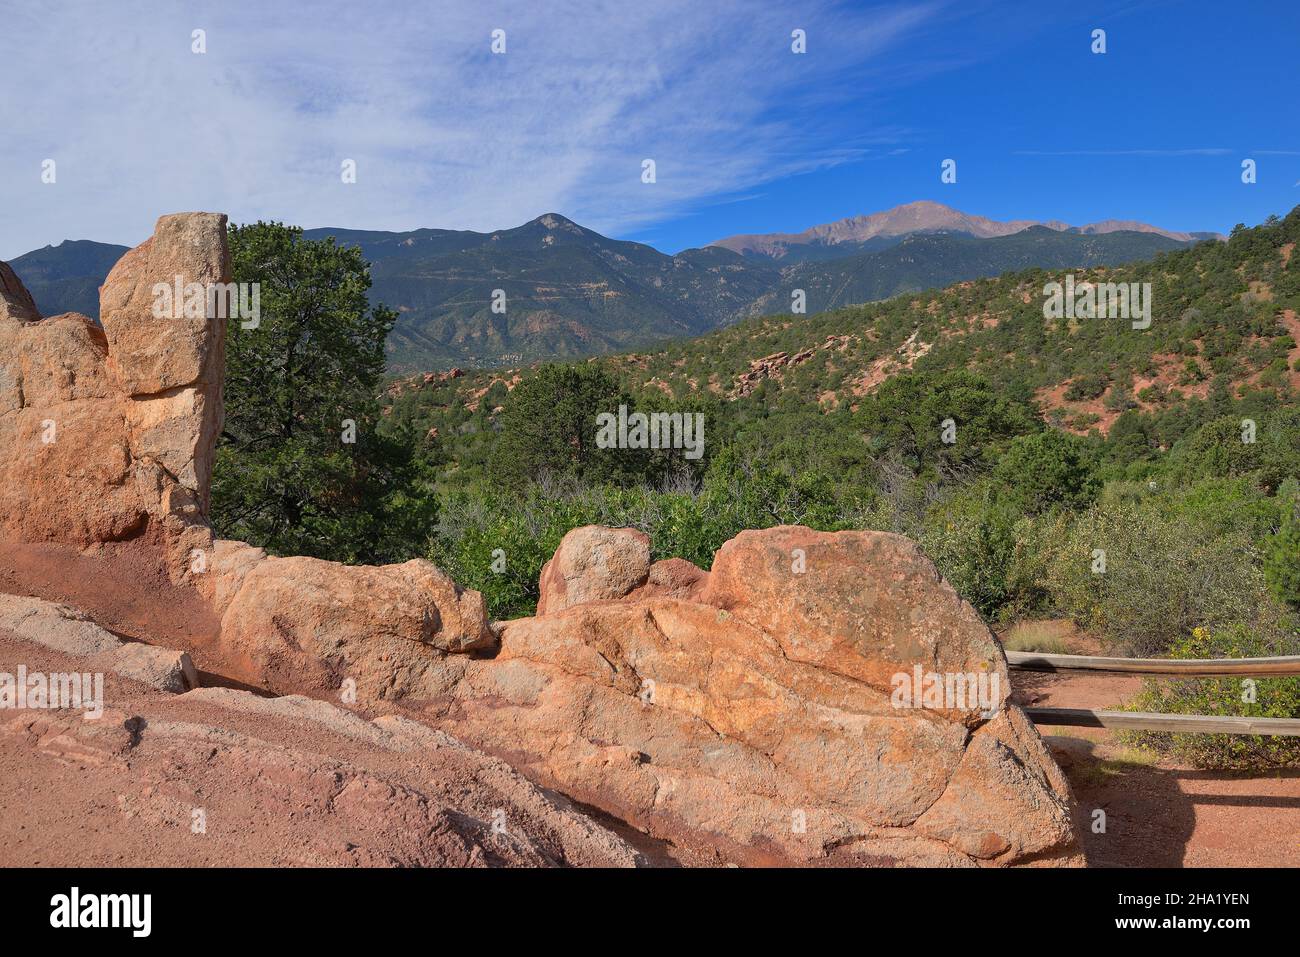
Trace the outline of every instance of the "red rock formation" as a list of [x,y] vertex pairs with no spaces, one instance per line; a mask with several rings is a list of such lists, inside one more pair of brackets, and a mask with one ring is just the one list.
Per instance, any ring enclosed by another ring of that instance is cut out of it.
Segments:
[[809,347],[791,356],[786,352],[780,352],[751,361],[750,370],[738,376],[732,396],[741,397],[751,395],[764,379],[780,379],[784,368],[801,364],[816,353],[815,347]]
[[231,282],[231,264],[226,242],[226,216],[198,213],[161,217],[152,238],[126,253],[110,272],[101,290],[101,319],[108,345],[107,365],[112,380],[127,398],[127,424],[133,458],[155,460],[184,488],[196,496],[204,513],[208,507],[208,481],[213,450],[223,421],[222,395],[227,308],[210,308],[205,294],[205,316],[189,317],[174,303],[176,315],[155,316],[156,287],[195,284],[207,288]]
[[[995,637],[909,540],[877,532],[818,533],[798,526],[743,533],[719,549],[709,573],[679,559],[651,563],[651,541],[639,530],[587,527],[571,531],[541,573],[539,615],[490,627],[482,599],[423,560],[382,567],[352,567],[306,558],[273,558],[241,542],[212,542],[206,519],[212,448],[220,422],[224,326],[217,320],[156,319],[150,295],[156,282],[225,282],[229,272],[222,216],[188,214],[160,219],[156,237],[125,257],[103,287],[104,328],[75,315],[41,320],[13,273],[0,265],[0,534],[76,547],[134,537],[151,544],[174,578],[195,586],[220,626],[211,650],[233,678],[278,693],[301,693],[420,718],[509,763],[525,776],[670,842],[693,862],[949,865],[1078,864],[1068,787],[1025,715],[1007,701],[1006,661]],[[568,811],[545,810],[509,769],[491,765],[512,796],[575,836],[567,844],[541,832],[530,846],[503,850],[479,824],[493,796],[477,793],[492,759],[468,750],[435,807],[407,777],[302,756],[278,757],[261,745],[225,737],[215,765],[235,781],[297,780],[324,804],[353,825],[387,813],[387,859],[411,863],[629,863],[637,856],[602,830],[589,841]],[[977,679],[986,695],[899,699],[899,686],[924,675]],[[92,639],[121,658],[120,675],[154,681],[181,661]],[[380,742],[371,726],[361,735],[375,748],[442,748],[425,723],[409,722]],[[202,763],[152,722],[159,767]],[[56,609],[37,629],[85,633],[90,622]],[[95,744],[64,729],[50,738],[84,756]],[[438,837],[426,847],[408,837],[411,825]],[[771,371],[812,353],[764,359]],[[16,729],[25,739],[47,739],[29,722]],[[111,741],[102,764],[116,768]],[[233,800],[230,813],[255,813]]]
[[101,288],[102,327],[75,313],[41,320],[29,296],[7,266],[0,275],[0,534],[24,542],[56,541],[82,546],[147,536],[162,545],[174,581],[187,575],[190,552],[211,543],[206,521],[207,487],[213,445],[220,427],[225,320],[154,318],[153,283],[229,281],[229,258],[225,242],[225,217],[212,214],[181,214],[160,218],[154,238],[122,259]]
[[572,605],[597,600],[621,598],[647,581],[651,567],[649,538],[645,533],[631,529],[614,529],[587,525],[566,534],[555,554],[543,567],[540,574],[538,614],[544,615],[557,612]]
[[[588,601],[576,601],[569,586],[565,608],[502,625],[500,653],[492,660],[469,661],[440,713],[456,736],[510,759],[531,777],[679,844],[712,847],[727,858],[750,863],[811,863],[831,857],[851,862],[957,866],[1080,862],[1070,822],[1070,790],[1032,726],[1006,699],[1008,674],[1000,646],[970,606],[958,597],[908,539],[879,532],[822,533],[788,527],[743,533],[720,550],[708,576],[701,571],[683,600],[625,587],[632,574],[607,575],[606,569],[645,569],[645,543],[627,530],[585,528],[567,535],[553,562],[592,569],[596,588]],[[997,676],[987,708],[973,707],[899,708],[893,698],[894,676],[922,671]]]
[[444,664],[445,657],[490,648],[496,640],[488,625],[484,601],[478,592],[461,589],[439,568],[421,559],[390,566],[348,566],[305,557],[273,558],[243,543],[217,542],[210,571],[197,580],[221,620],[219,645],[226,659],[237,663],[241,679],[281,693],[298,692],[337,699],[341,687],[355,690],[357,701],[370,702],[406,697],[425,698],[440,692],[455,675],[454,667]]

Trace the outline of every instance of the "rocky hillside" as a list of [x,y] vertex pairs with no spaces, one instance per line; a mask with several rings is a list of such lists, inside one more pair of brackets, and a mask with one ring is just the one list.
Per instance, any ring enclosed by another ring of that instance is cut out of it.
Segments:
[[[1157,438],[1164,431],[1176,437],[1188,421],[1188,403],[1221,404],[1231,399],[1267,398],[1270,406],[1300,399],[1300,276],[1293,253],[1300,238],[1300,207],[1284,218],[1239,231],[1226,243],[1207,243],[1161,255],[1154,260],[1110,268],[1025,270],[862,306],[833,309],[810,316],[760,316],[696,339],[597,360],[654,407],[654,402],[714,401],[752,403],[751,416],[788,402],[829,411],[851,410],[889,379],[909,371],[937,374],[965,369],[980,374],[1005,393],[1033,401],[1051,424],[1079,434],[1108,432],[1124,413],[1147,417]],[[524,365],[504,370],[464,371],[399,379],[390,392],[397,419],[440,431],[443,443],[487,402],[489,413],[533,369]],[[1151,283],[1151,324],[1137,330],[1130,319],[1046,318],[1044,287],[1069,275],[1082,291],[1090,283]],[[894,248],[901,251],[913,243],[966,243],[958,238],[918,237]],[[808,262],[794,267],[813,277],[827,264]],[[1041,232],[983,241],[1019,244]]]
[[[1034,266],[1056,268],[1107,265],[1148,258],[1194,241],[1152,229],[1109,229],[1092,234],[1037,227],[1020,232],[1014,223],[992,231],[960,213],[940,219],[948,225],[936,233],[934,217],[905,216],[897,210],[882,215],[893,225],[863,241],[833,234],[825,241],[795,245],[779,259],[738,253],[720,244],[668,256],[644,244],[612,240],[553,213],[518,227],[489,233],[428,229],[397,233],[330,228],[307,230],[309,240],[330,237],[359,248],[372,265],[371,301],[395,308],[400,315],[388,342],[389,367],[396,373],[461,366],[498,367],[540,359],[585,357],[705,334],[753,315],[790,313],[793,289],[805,290],[807,313]],[[47,315],[75,310],[96,317],[95,289],[123,249],[94,243],[66,243],[22,256],[13,265]]]
[[[652,563],[650,541],[637,531],[584,526],[569,533],[542,574],[540,615],[491,623],[479,593],[463,589],[427,560],[377,567],[268,555],[244,543],[215,540],[208,523],[212,442],[222,423],[223,323],[154,319],[147,296],[154,283],[178,274],[195,283],[229,280],[224,216],[187,214],[161,218],[153,238],[121,259],[101,290],[102,329],[82,315],[43,320],[12,271],[0,266],[0,547],[0,672],[98,671],[108,676],[100,713],[88,718],[28,701],[0,718],[0,778],[26,788],[0,787],[1,863],[65,862],[69,845],[84,860],[148,863],[443,865],[817,864],[979,866],[1080,864],[1070,788],[1032,725],[1010,700],[1006,659],[998,640],[908,538],[881,532],[818,532],[790,526],[743,533],[722,547],[707,570],[678,559]],[[988,694],[899,699],[897,677],[976,677]],[[32,796],[68,792],[87,817]]]
[[[1293,252],[1300,235],[1299,207],[1287,216],[1235,234],[1227,243],[1205,243],[1146,261],[1113,268],[1026,270],[864,306],[834,310],[805,318],[772,316],[751,320],[704,338],[619,360],[632,379],[682,396],[701,391],[732,397],[764,383],[768,396],[787,392],[827,407],[848,406],[892,376],[907,370],[938,373],[959,369],[975,371],[1014,395],[1032,395],[1052,422],[1081,433],[1095,427],[1104,432],[1126,410],[1172,415],[1187,400],[1265,391],[1284,398],[1300,393],[1300,280]],[[1082,292],[1089,283],[1150,284],[1150,326],[1136,329],[1130,319],[1045,316],[1045,285],[1064,282],[1069,274]]]

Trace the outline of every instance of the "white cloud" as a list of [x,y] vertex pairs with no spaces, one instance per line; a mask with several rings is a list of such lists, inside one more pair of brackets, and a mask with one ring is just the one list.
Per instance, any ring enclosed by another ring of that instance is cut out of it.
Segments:
[[[441,4],[325,2],[297,4],[229,0],[186,10],[170,3],[8,3],[0,46],[0,189],[0,257],[68,238],[138,243],[161,213],[193,208],[226,211],[239,221],[270,217],[306,226],[500,228],[555,210],[606,233],[642,227],[778,177],[851,159],[871,145],[895,145],[902,131],[881,130],[869,140],[844,143],[822,115],[827,96],[857,102],[887,78],[881,59],[932,19],[935,7],[861,9],[829,3],[756,7],[740,0],[489,4],[476,0]],[[356,185],[340,183],[340,162],[349,157],[359,164]],[[490,32],[507,30],[507,54],[489,54]],[[808,54],[789,52],[794,27],[808,32]],[[656,159],[658,183],[640,183],[641,160]],[[40,183],[40,163],[57,160],[57,185]],[[191,53],[191,30],[207,32],[207,54]]]

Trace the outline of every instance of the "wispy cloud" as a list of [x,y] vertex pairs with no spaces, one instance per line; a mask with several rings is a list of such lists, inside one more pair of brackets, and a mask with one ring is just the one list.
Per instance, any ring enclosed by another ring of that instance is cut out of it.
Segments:
[[[847,145],[806,106],[829,96],[860,100],[889,79],[880,62],[934,18],[936,5],[866,8],[827,2],[758,7],[742,0],[682,0],[524,3],[490,7],[482,2],[371,4],[327,0],[290,11],[276,2],[233,0],[189,10],[163,3],[37,2],[9,3],[0,44],[0,206],[0,257],[68,237],[138,242],[162,212],[199,208],[227,211],[236,219],[276,218],[309,226],[498,228],[556,209],[595,228],[615,232],[647,226],[706,202],[790,175],[848,161],[874,146],[896,146],[904,131],[890,130]],[[807,30],[808,54],[791,54],[791,30]],[[491,30],[506,30],[506,55],[489,52]],[[40,183],[41,161],[57,161],[57,184]],[[341,183],[342,160],[357,161],[357,184]],[[657,184],[641,183],[641,161],[656,160]],[[191,32],[206,30],[207,53],[191,53]]]

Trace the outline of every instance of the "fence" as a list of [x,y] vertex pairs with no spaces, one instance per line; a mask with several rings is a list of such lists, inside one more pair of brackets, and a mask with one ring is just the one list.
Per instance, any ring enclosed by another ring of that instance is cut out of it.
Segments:
[[[1268,677],[1300,675],[1300,656],[1236,659],[1145,659],[1046,654],[1007,651],[1006,655],[1010,667],[1017,670],[1040,672],[1074,672],[1198,678],[1205,677]],[[1196,715],[1169,715],[1152,713],[1078,709],[1029,707],[1023,710],[1038,725],[1094,727],[1118,730],[1142,730],[1282,736],[1300,736],[1300,719]]]

